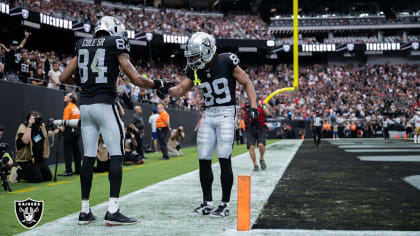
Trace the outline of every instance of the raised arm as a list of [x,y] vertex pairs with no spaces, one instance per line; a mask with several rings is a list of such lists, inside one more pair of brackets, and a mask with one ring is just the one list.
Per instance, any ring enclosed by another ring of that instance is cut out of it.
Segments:
[[64,70],[61,74],[59,78],[60,82],[66,84],[72,84],[74,85],[78,83],[77,79],[73,78],[72,75],[77,72],[78,66],[77,58],[75,55],[69,62]]
[[193,85],[193,82],[189,79],[184,79],[184,80],[179,83],[179,84],[175,86],[170,88],[169,91],[169,95],[170,95],[174,97],[181,97],[185,95],[188,91],[192,89]]
[[20,44],[19,43],[20,48],[23,48],[24,47],[26,43],[28,38],[31,34],[30,32],[25,31],[24,35],[25,33],[25,36],[23,40],[22,40]]
[[132,83],[140,87],[145,88],[153,88],[154,86],[154,81],[146,78],[140,75],[132,64],[128,53],[123,53],[118,56],[118,59],[120,66],[122,70],[127,76]]
[[255,89],[252,82],[249,78],[245,71],[244,71],[239,67],[241,66],[236,66],[234,70],[233,71],[233,75],[236,79],[245,89],[249,99],[251,108],[257,108],[256,98],[256,94]]

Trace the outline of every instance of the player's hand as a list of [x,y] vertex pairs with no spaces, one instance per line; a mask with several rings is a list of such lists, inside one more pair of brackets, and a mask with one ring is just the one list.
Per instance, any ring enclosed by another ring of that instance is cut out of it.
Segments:
[[257,108],[249,108],[249,110],[247,111],[249,115],[249,117],[251,120],[251,124],[258,124],[259,120],[259,113]]
[[174,84],[170,82],[163,80],[153,80],[154,82],[154,87],[153,85],[152,89],[156,89],[157,96],[161,99],[164,99],[167,94],[168,94],[169,90],[169,88],[173,87]]

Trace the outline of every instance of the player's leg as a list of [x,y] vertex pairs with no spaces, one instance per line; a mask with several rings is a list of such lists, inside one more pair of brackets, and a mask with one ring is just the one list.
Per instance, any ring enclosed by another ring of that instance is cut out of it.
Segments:
[[249,151],[250,156],[253,163],[254,169],[254,171],[258,171],[259,169],[256,159],[255,147],[256,137],[256,132],[254,132],[254,129],[250,127],[248,127],[246,131],[247,147]]
[[108,226],[115,225],[123,225],[132,224],[137,222],[136,218],[131,218],[121,214],[118,206],[120,190],[122,181],[122,169],[124,157],[124,141],[125,137],[124,130],[124,125],[120,117],[116,106],[105,104],[96,104],[100,110],[100,113],[95,111],[95,117],[100,127],[100,132],[107,147],[110,157],[109,174],[108,174],[110,185],[110,194],[108,210],[105,216],[105,222]]
[[229,216],[229,206],[231,191],[233,184],[233,173],[231,163],[231,158],[233,146],[234,138],[234,134],[235,114],[233,109],[232,113],[223,114],[215,119],[217,123],[216,129],[217,141],[217,151],[221,173],[222,197],[221,203],[216,210],[212,212],[212,216],[220,217]]
[[264,156],[266,148],[266,134],[265,127],[259,127],[258,132],[258,134],[257,141],[260,154],[260,165],[262,170],[265,170],[267,166],[265,161]]
[[213,174],[211,166],[211,162],[212,158],[216,145],[216,134],[215,130],[212,126],[212,119],[208,117],[204,116],[198,130],[197,137],[197,146],[199,162],[199,170],[200,182],[203,195],[203,201],[201,205],[195,209],[192,213],[194,214],[207,215],[213,210],[212,193]]
[[82,196],[82,209],[79,215],[79,224],[87,224],[97,219],[90,210],[89,205],[89,199],[91,187],[92,186],[93,170],[94,163],[96,159],[98,143],[99,133],[99,128],[93,119],[90,113],[91,109],[93,105],[83,105],[80,107],[81,121],[81,129],[84,151],[83,162],[80,171],[81,194]]

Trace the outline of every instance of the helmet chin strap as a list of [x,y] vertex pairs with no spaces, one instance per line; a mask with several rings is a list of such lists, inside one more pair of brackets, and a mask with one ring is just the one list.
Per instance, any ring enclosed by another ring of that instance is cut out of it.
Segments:
[[194,71],[194,81],[193,82],[194,86],[197,85],[201,85],[201,81],[198,77],[196,68]]

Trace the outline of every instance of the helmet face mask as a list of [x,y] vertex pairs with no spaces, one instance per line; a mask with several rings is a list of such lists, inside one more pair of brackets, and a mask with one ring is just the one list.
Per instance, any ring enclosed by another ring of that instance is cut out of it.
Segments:
[[95,36],[97,36],[98,32],[104,31],[108,33],[111,36],[119,36],[123,37],[127,36],[126,30],[124,24],[117,18],[110,16],[104,16],[97,22],[94,31]]
[[185,52],[184,50],[184,55],[187,59],[187,66],[194,70],[199,70],[204,68],[213,58],[216,52],[216,48],[215,41],[214,37],[206,33],[198,32],[193,34],[187,42]]

